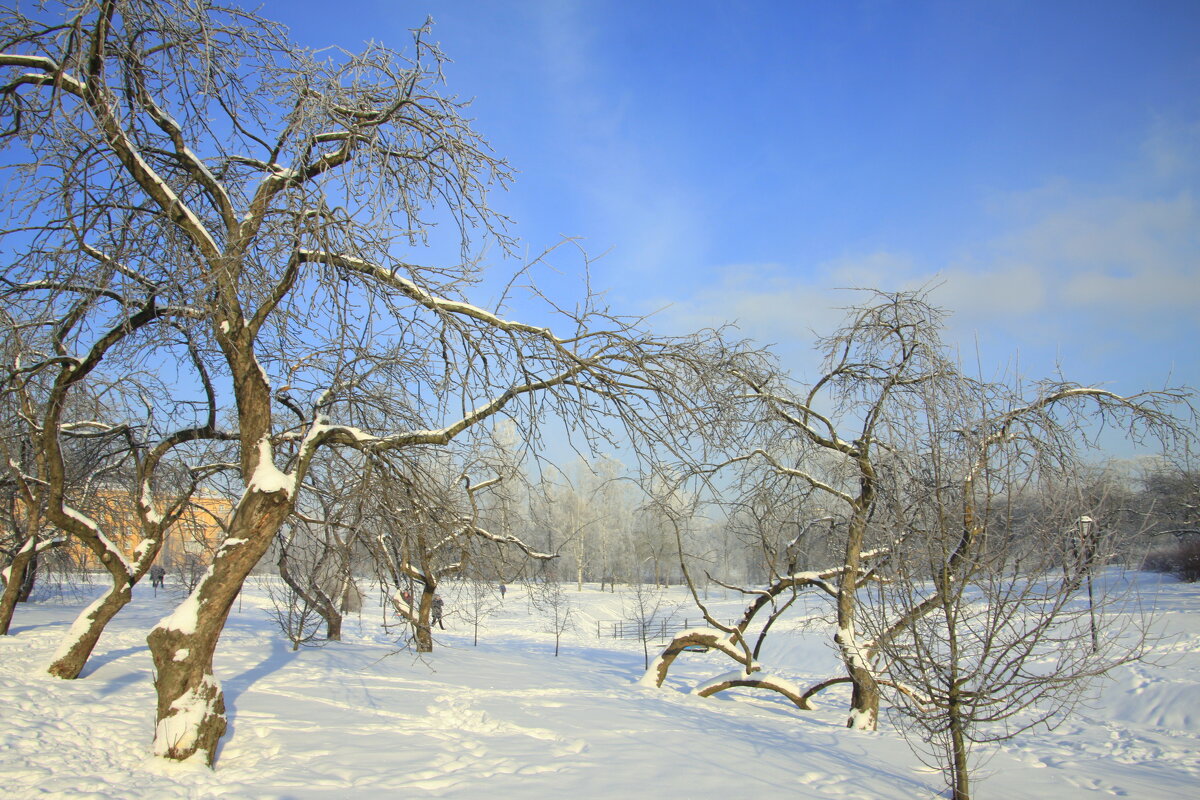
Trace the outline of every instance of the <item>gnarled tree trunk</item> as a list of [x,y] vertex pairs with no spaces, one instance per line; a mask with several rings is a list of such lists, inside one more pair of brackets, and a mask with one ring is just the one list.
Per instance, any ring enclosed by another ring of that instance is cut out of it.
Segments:
[[418,604],[415,621],[413,620],[417,653],[428,653],[433,652],[433,641],[431,619],[432,606],[437,586],[432,586],[427,583],[422,583],[422,592]]
[[207,574],[175,613],[160,622],[147,637],[156,671],[157,715],[154,743],[154,754],[181,761],[199,756],[211,767],[215,760],[218,743],[227,728],[223,692],[213,673],[213,655],[230,610],[247,576],[265,553],[292,505],[287,490],[269,492],[248,489],[235,511],[226,543],[219,549]]
[[107,624],[132,598],[132,582],[127,576],[119,575],[113,570],[113,584],[105,594],[81,613],[71,627],[47,670],[53,676],[69,680],[79,677]]
[[16,604],[21,601],[21,597],[26,581],[26,573],[36,554],[36,548],[34,543],[31,539],[16,555],[10,565],[5,568],[4,590],[0,598],[0,635],[8,635]]

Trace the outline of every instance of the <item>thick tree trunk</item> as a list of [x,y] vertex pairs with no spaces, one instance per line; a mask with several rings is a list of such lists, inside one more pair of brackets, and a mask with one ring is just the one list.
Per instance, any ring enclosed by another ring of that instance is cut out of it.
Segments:
[[433,640],[431,622],[432,603],[436,589],[430,588],[428,584],[423,584],[422,594],[419,601],[414,629],[418,653],[428,653],[433,651]]
[[107,593],[81,613],[65,636],[48,669],[50,675],[69,680],[78,678],[107,624],[132,599],[132,584],[126,579],[118,579],[114,574],[114,584]]
[[338,593],[334,592],[330,593],[319,588],[314,592],[316,600],[312,604],[325,623],[326,629],[326,640],[331,641],[341,641],[341,635],[343,616],[336,598]]
[[209,570],[192,593],[171,616],[161,621],[149,634],[148,641],[156,669],[157,717],[154,744],[154,754],[180,762],[200,756],[210,767],[215,762],[218,744],[226,729],[225,706],[221,689],[212,672],[213,654],[230,610],[248,574],[266,552],[291,507],[286,491],[267,492],[248,490],[235,511],[226,543],[219,549]]
[[875,676],[869,669],[851,668],[850,673],[852,692],[850,711],[846,727],[862,730],[873,730],[877,729],[880,698],[880,692]]
[[84,540],[108,570],[112,583],[109,592],[82,612],[66,635],[48,670],[51,675],[69,680],[77,678],[82,672],[106,626],[117,613],[131,601],[133,588],[156,557],[161,547],[163,539],[161,534],[157,539],[145,539],[137,562],[132,564],[117,560],[112,553],[100,547],[91,539]]
[[854,516],[849,524],[844,570],[839,579],[837,602],[837,616],[838,630],[834,637],[852,686],[852,695],[847,727],[862,730],[873,730],[877,728],[880,699],[879,687],[868,655],[860,645],[856,631],[858,575],[866,526],[866,509],[870,509],[873,496],[873,474],[868,463],[859,462],[864,474],[861,483],[861,491]]
[[40,553],[35,552],[26,566],[23,579],[21,583],[19,591],[18,602],[28,602],[32,595],[35,586],[38,573]]
[[868,655],[863,652],[852,624],[853,617],[850,615],[851,625],[840,627],[834,638],[837,644],[852,687],[852,694],[847,727],[862,730],[873,730],[877,728],[880,699],[880,692],[877,679],[869,661]]
[[326,625],[327,632],[326,637],[328,641],[341,641],[341,635],[343,616],[337,609],[331,605],[324,609],[323,615]]
[[2,596],[0,596],[0,636],[8,634],[17,603],[21,601],[26,577],[26,572],[35,555],[35,550],[31,547],[19,552],[7,569],[7,575]]

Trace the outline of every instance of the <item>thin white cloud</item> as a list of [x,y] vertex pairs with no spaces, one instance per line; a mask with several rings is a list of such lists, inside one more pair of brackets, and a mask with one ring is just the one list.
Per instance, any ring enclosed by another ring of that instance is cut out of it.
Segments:
[[[1061,306],[1083,311],[1120,311],[1142,315],[1170,313],[1200,305],[1200,215],[1190,194],[1185,191],[1163,198],[1134,198],[1111,195],[1098,198],[1078,198],[1009,238],[1005,245],[1012,258],[1034,265],[1046,277],[1052,293],[1046,299]],[[995,263],[1003,269],[1006,256],[1002,254]]]
[[[800,320],[822,319],[816,303],[829,303],[828,290],[835,287],[876,287],[892,290],[932,287],[932,299],[954,313],[956,328],[999,326],[1009,333],[1034,330],[1039,337],[1054,331],[1055,320],[1071,315],[1070,329],[1061,332],[1064,339],[1087,334],[1079,329],[1090,314],[1109,331],[1125,326],[1131,338],[1153,338],[1164,334],[1163,324],[1147,325],[1146,321],[1193,316],[1200,303],[1200,211],[1186,179],[1164,182],[1161,169],[1149,180],[1096,188],[1055,179],[1038,188],[993,198],[988,207],[998,229],[990,239],[978,242],[947,263],[935,263],[917,253],[871,252],[822,264],[815,274],[786,265],[726,267],[720,288],[701,291],[679,304],[678,314],[713,320],[736,318],[771,341],[799,333]],[[1138,165],[1148,173],[1170,160],[1175,177],[1193,174],[1191,158],[1200,157],[1183,146],[1200,128],[1194,126],[1169,130],[1157,124]]]
[[[886,290],[929,289],[932,302],[950,311],[945,339],[971,363],[978,352],[985,373],[998,369],[1034,375],[1053,375],[1061,364],[1076,380],[1108,382],[1131,391],[1166,380],[1196,384],[1194,343],[1200,336],[1200,212],[1189,177],[1200,175],[1178,141],[1158,130],[1156,144],[1137,162],[1146,180],[1115,181],[1097,188],[1056,179],[1029,191],[994,197],[988,207],[994,233],[940,263],[917,252],[874,251],[831,261],[814,270],[798,264],[730,265],[720,270],[719,282],[675,303],[666,314],[673,327],[683,328],[737,321],[746,336],[774,345],[784,364],[797,376],[813,375],[818,365],[813,345],[817,335],[832,333],[843,320],[842,308],[860,299],[836,288],[875,287]],[[1168,159],[1166,141],[1174,142]]]
[[1185,123],[1174,122],[1161,118],[1155,121],[1149,135],[1143,145],[1143,154],[1153,169],[1153,174],[1158,178],[1170,181],[1197,175],[1200,170],[1200,121]]

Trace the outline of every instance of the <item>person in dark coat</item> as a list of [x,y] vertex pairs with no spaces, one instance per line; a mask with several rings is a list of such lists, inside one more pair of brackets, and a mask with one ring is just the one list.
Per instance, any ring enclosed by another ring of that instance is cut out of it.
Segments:
[[432,613],[431,624],[437,624],[439,628],[445,629],[442,620],[443,615],[444,603],[440,596],[435,596],[432,601],[431,609]]

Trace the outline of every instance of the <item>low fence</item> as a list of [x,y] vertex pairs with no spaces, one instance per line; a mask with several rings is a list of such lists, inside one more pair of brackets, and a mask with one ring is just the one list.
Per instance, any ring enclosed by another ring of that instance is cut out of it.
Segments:
[[709,627],[703,618],[691,620],[686,618],[681,620],[677,619],[663,619],[642,621],[634,620],[596,620],[597,638],[633,639],[660,642],[666,642],[682,631],[698,627]]

